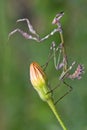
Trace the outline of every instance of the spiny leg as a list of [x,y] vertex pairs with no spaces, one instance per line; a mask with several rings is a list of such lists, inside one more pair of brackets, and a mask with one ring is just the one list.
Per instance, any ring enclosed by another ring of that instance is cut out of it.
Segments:
[[49,51],[48,58],[45,64],[42,66],[44,71],[45,71],[50,61],[54,56],[53,53],[53,49],[55,45],[55,43],[53,41],[52,43]]
[[55,100],[54,102],[53,94],[54,90],[58,88],[59,86],[60,88],[61,82],[60,80],[59,83],[59,84],[53,88],[51,90],[51,86],[50,89],[46,94],[46,95],[50,93],[51,93],[54,104],[55,106]]
[[69,71],[72,69],[76,62],[74,61],[68,69],[67,67],[67,70],[62,72],[59,78],[59,80],[64,80],[64,78],[68,77]]
[[50,46],[50,50],[47,61],[43,66],[44,67],[44,71],[48,65],[50,60],[53,58],[55,69],[57,70],[61,69],[64,65],[63,60],[61,63],[61,42],[56,48],[56,45],[54,41],[53,40],[51,47]]
[[68,87],[68,91],[62,96],[54,103],[55,105],[62,99],[72,91],[72,87],[64,81],[62,82]]
[[[49,63],[52,58],[54,59],[55,68],[58,70],[60,58],[61,49],[60,51],[60,44],[57,48],[55,42],[53,41],[51,45],[50,50],[47,61],[46,62],[42,67],[43,67],[44,71],[45,71]],[[56,63],[56,52],[57,54],[59,50],[58,62],[57,60],[57,66]]]
[[26,39],[32,39],[36,41],[37,41],[39,40],[35,37],[34,37],[26,32],[25,32],[22,30],[18,28],[14,30],[10,33],[9,34],[8,38],[10,38],[10,36],[17,32],[18,32]]
[[30,23],[29,19],[25,18],[24,19],[20,19],[16,21],[19,22],[26,21],[27,22],[28,30],[37,37],[38,41],[37,39],[38,42],[44,41],[44,40],[49,38],[50,36],[55,35],[53,34],[59,31],[58,27],[57,29],[55,29],[47,35],[41,39],[40,40],[39,36],[33,28],[33,27]]
[[9,32],[9,37],[15,33],[18,32],[26,39],[31,39],[36,41],[39,42],[39,36],[33,28],[33,27],[30,23],[30,21],[26,18],[22,19],[20,19],[15,22],[19,22],[26,21],[27,23],[28,29],[31,33],[32,34],[36,35],[34,36],[33,36],[29,34],[26,32],[25,32],[18,28],[14,30],[10,33]]
[[60,81],[59,84],[48,92],[46,94],[52,93],[53,95],[54,90],[60,87],[61,87],[61,82],[63,82],[64,83],[67,88],[68,86],[68,91],[66,92],[64,92],[66,93],[62,95],[64,96],[61,96],[58,100],[54,102],[54,106],[55,105],[62,99],[72,91],[72,87],[67,83],[64,81]]
[[40,43],[41,42],[47,39],[51,36],[55,34],[57,32],[59,32],[59,28],[57,28],[55,29],[49,33],[49,34],[44,37],[40,39]]
[[[56,32],[58,32],[59,30],[58,28],[53,30],[51,33],[40,39],[39,35],[36,33],[36,35],[35,36],[28,34],[27,32],[25,32],[24,31],[18,28],[9,33],[9,35],[8,38],[10,38],[14,33],[19,32],[25,39],[31,39],[36,41],[40,43],[43,41],[47,39],[51,36],[54,35]],[[33,31],[34,32],[34,31]],[[34,34],[34,33],[33,33]]]
[[[64,65],[63,61],[61,61],[61,52],[62,54],[61,42],[58,47],[54,46],[53,51],[53,55],[54,59],[53,57],[54,61],[54,64],[55,68],[57,71],[63,67]],[[59,54],[57,56],[57,52],[59,49]],[[63,57],[62,56],[62,58],[63,58]]]
[[[33,28],[33,27],[30,22],[27,18],[23,18],[25,19],[21,19],[17,20],[17,22],[21,22],[26,21],[27,23],[28,29],[31,34],[34,34],[32,35],[31,35],[26,32],[22,31],[23,30],[16,28],[18,29],[13,30],[10,34],[9,32],[9,37],[15,33],[18,32],[25,38],[27,39],[31,39],[36,41],[40,43],[41,42],[47,39],[51,36],[55,34],[55,33],[60,31],[60,27],[58,27],[52,31],[47,35],[45,37],[41,38],[39,36]],[[65,13],[60,13],[57,15],[57,19],[60,20],[61,18],[64,14]],[[52,22],[52,24],[56,24],[57,23]],[[34,35],[36,36],[33,36]]]
[[39,38],[39,36],[33,28],[33,27],[30,22],[29,19],[25,18],[23,19],[19,19],[15,22],[21,22],[26,21],[28,28],[29,31],[37,37]]

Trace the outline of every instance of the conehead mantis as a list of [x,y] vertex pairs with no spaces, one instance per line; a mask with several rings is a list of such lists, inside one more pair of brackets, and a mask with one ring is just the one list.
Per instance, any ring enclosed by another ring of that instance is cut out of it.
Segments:
[[[41,43],[45,40],[49,38],[49,37],[53,35],[57,32],[59,33],[61,42],[57,47],[56,44],[53,40],[51,47],[50,46],[50,51],[47,62],[46,63],[44,66],[44,71],[47,66],[51,58],[53,57],[54,61],[54,64],[55,68],[57,71],[62,68],[62,72],[59,78],[59,80],[63,82],[67,87],[68,85],[69,91],[64,94],[67,95],[72,89],[72,87],[66,83],[65,84],[64,78],[65,80],[65,77],[72,79],[76,79],[74,78],[80,79],[82,74],[84,71],[84,66],[79,64],[77,67],[76,71],[72,74],[69,74],[70,69],[71,70],[75,63],[75,61],[70,65],[72,66],[68,66],[68,63],[65,47],[63,35],[63,31],[62,28],[61,23],[60,21],[64,14],[64,12],[61,12],[57,14],[54,18],[52,22],[52,24],[56,24],[57,26],[57,28],[56,28],[47,35],[45,37],[41,38],[40,38],[39,34],[35,31],[29,20],[30,19],[25,18],[17,20],[17,24],[19,22],[26,22],[28,27],[28,29],[30,33],[25,32],[22,30],[18,28],[14,30],[10,33],[9,32],[9,37],[13,35],[14,33],[19,32],[25,39],[29,39],[34,40],[39,43]],[[61,55],[62,53],[62,60],[60,63]],[[54,90],[56,88],[55,86]],[[58,59],[57,57],[58,54]]]

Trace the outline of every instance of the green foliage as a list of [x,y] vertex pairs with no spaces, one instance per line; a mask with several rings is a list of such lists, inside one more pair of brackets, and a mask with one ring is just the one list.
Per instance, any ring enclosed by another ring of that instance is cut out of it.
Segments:
[[[25,23],[20,23],[22,24],[15,25],[15,21],[20,18],[25,18],[25,17],[29,18],[37,31],[42,37],[47,34],[55,27],[51,23],[55,15],[62,10],[66,13],[61,21],[63,26],[64,36],[66,46],[67,54],[69,58],[69,64],[74,60],[78,61],[78,63],[83,63],[85,67],[85,72],[87,65],[87,59],[86,55],[87,51],[87,38],[86,34],[87,30],[86,28],[87,20],[87,2],[82,0],[65,1],[59,0],[51,0],[43,1],[37,0],[33,1],[29,0],[21,1],[5,0],[1,0],[0,3],[0,62],[0,119],[0,130],[41,130],[49,130],[47,129],[54,130],[60,130],[59,125],[53,115],[49,109],[46,104],[42,103],[35,91],[33,89],[29,79],[29,66],[31,62],[36,61],[43,65],[47,59],[48,53],[49,48],[52,41],[55,40],[56,43],[59,43],[59,39],[58,39],[56,34],[41,44],[35,42],[31,40],[27,40],[25,39],[17,33],[12,36],[8,42],[8,36],[9,32],[14,29],[14,25],[19,27],[23,29],[23,30],[27,30],[27,27]],[[87,100],[86,102],[87,94],[87,86],[86,88],[87,80],[87,74],[85,73],[80,81],[77,80],[73,81],[67,81],[73,87],[73,91],[61,101],[59,103],[57,106],[61,116],[62,117],[69,130],[87,130],[87,113],[86,115],[87,107]],[[53,88],[55,85],[55,81],[59,74],[54,70],[52,60],[46,71]],[[59,95],[57,95],[59,98],[60,92],[63,96],[63,88],[57,88],[60,90],[57,90]]]

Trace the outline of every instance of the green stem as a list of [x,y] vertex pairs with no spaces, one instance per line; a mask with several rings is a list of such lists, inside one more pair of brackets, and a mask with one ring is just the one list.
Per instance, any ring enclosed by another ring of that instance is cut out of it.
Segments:
[[57,119],[63,129],[63,130],[67,130],[67,129],[60,117],[57,111],[56,110],[55,106],[52,100],[53,99],[49,99],[47,102],[53,112]]

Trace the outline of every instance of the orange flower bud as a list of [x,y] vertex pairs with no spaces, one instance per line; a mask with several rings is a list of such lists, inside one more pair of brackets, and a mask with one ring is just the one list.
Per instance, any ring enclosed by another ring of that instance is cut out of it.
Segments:
[[36,88],[37,87],[41,87],[41,86],[46,84],[46,76],[41,67],[35,62],[33,62],[30,66],[30,78],[32,85]]
[[38,63],[34,62],[32,64],[31,62],[30,69],[30,80],[34,88],[35,88],[42,100],[46,101],[51,97],[51,93],[47,94],[50,90],[49,90],[47,78],[43,70],[39,65]]
[[56,110],[53,100],[51,90],[50,92],[49,87],[46,76],[44,72],[40,66],[35,62],[33,62],[30,66],[30,79],[33,86],[35,88],[39,95],[42,100],[47,102],[53,112],[60,124],[63,129],[63,130],[67,130],[67,129],[63,123],[59,115]]

